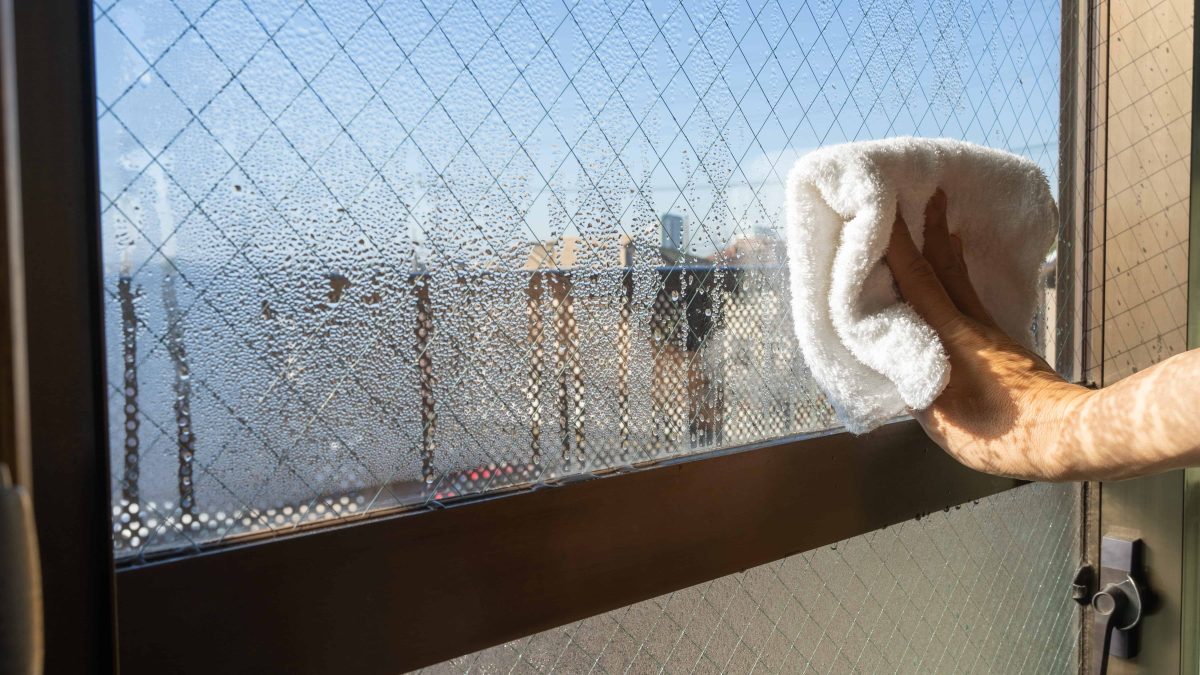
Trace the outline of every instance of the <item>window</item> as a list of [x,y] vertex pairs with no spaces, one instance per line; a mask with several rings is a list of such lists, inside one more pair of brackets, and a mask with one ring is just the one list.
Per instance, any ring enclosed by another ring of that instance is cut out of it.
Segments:
[[386,3],[121,0],[96,6],[95,28],[111,435],[114,544],[119,558],[152,556],[393,510],[830,428],[834,419],[795,354],[784,269],[782,178],[803,149],[844,141],[907,134],[963,138],[1032,156],[1055,184],[1058,164],[1058,3],[889,5],[845,3]]

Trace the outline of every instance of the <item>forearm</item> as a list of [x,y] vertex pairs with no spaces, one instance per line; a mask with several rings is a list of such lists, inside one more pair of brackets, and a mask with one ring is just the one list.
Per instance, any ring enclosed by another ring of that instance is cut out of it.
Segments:
[[1174,357],[1126,378],[1111,386],[1076,398],[1063,410],[1057,443],[1050,444],[1057,464],[1062,467],[1064,480],[1115,480],[1150,474],[1186,466],[1200,465],[1200,350],[1194,350]]

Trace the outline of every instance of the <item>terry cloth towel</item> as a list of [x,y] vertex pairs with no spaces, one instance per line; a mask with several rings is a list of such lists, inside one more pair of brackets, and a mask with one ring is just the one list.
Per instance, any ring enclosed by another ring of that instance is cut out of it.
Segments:
[[1057,211],[1044,174],[1034,163],[1015,154],[948,139],[897,138],[826,147],[802,156],[790,171],[786,186],[789,265],[795,331],[806,363],[848,431],[864,433],[910,409],[924,409],[934,401],[948,382],[950,365],[937,335],[899,295],[884,258],[898,206],[918,248],[923,247],[925,205],[939,186],[947,195],[948,230],[960,237],[967,267],[980,299],[1002,329],[1025,346],[1032,346],[1032,322],[1038,302],[1038,273],[1057,228]]

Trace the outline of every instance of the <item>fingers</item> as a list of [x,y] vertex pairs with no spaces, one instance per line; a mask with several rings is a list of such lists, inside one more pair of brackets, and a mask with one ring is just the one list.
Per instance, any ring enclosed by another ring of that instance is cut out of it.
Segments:
[[991,318],[979,298],[970,280],[962,253],[961,240],[948,232],[946,213],[947,201],[945,193],[938,189],[928,203],[925,214],[926,220],[924,254],[951,300],[965,314],[981,322],[992,323]]
[[915,246],[903,219],[897,212],[886,256],[886,261],[905,300],[936,330],[940,332],[961,318],[961,314],[946,292],[932,266]]

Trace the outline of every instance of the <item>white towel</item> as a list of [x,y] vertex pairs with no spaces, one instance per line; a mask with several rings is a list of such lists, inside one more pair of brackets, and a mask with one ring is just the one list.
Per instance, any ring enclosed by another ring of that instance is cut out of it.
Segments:
[[1057,211],[1043,172],[1033,162],[1013,154],[949,139],[898,138],[825,147],[798,159],[787,179],[788,250],[795,329],[806,363],[847,429],[861,434],[910,409],[925,409],[936,399],[948,381],[950,365],[937,335],[896,292],[890,271],[883,261],[898,206],[918,248],[923,248],[925,204],[939,187],[948,195],[947,222],[949,231],[960,237],[969,274],[980,298],[999,326],[1015,339],[1031,347],[1033,318],[1038,302],[1038,271],[1056,233]]

